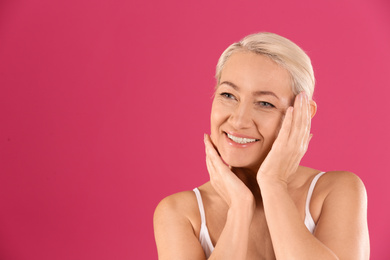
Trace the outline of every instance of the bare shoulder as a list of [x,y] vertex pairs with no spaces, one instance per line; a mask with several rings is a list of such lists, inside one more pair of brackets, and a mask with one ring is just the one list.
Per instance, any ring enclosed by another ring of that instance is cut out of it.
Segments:
[[156,209],[157,210],[162,209],[166,210],[167,209],[174,209],[178,207],[185,207],[186,203],[193,201],[194,193],[193,191],[183,191],[168,196],[162,199],[158,205]]
[[342,211],[344,215],[346,210],[357,213],[366,214],[367,208],[367,195],[366,190],[364,184],[360,178],[355,174],[351,172],[343,171],[331,171],[333,172],[328,172],[322,176],[318,182],[318,187],[320,191],[325,196],[323,202],[323,213],[328,210],[329,211],[334,211],[337,209],[341,215]]
[[161,201],[156,208],[153,221],[155,237],[159,259],[204,259],[204,253],[198,239],[198,236],[200,228],[200,220],[195,193],[192,191],[184,191],[168,196]]
[[360,178],[353,173],[345,171],[332,171],[325,174],[319,179],[316,187],[318,196],[320,196],[322,202],[320,214],[317,220],[317,226],[315,232],[315,236],[326,245],[341,259],[369,259],[369,238],[367,222],[367,198],[365,186]]
[[177,219],[182,218],[186,219],[191,222],[196,218],[196,214],[197,204],[195,193],[192,191],[182,191],[184,192],[179,192],[166,197],[160,201],[155,210],[154,215],[154,221],[155,221],[161,218],[167,218],[171,219],[173,218]]
[[335,193],[347,195],[348,194],[360,194],[365,197],[366,192],[364,184],[360,178],[355,174],[351,172],[345,171],[330,171],[325,174],[319,179],[318,184],[318,189],[328,194],[331,193]]

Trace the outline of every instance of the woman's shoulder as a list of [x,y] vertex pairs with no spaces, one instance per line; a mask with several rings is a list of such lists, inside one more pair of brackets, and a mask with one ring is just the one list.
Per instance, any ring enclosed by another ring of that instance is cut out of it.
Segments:
[[304,174],[306,181],[311,182],[316,176],[320,175],[315,187],[317,191],[320,190],[325,189],[329,191],[336,189],[361,189],[365,187],[362,181],[355,173],[348,171],[322,171],[306,167],[301,166],[301,170]]
[[192,209],[191,205],[196,205],[196,197],[194,191],[190,190],[186,191],[184,191],[172,194],[162,199],[157,206],[155,214],[159,212],[160,211],[164,211],[164,214],[168,213],[173,214],[171,213],[176,213],[185,214]]
[[347,171],[328,171],[323,174],[318,181],[318,189],[325,189],[330,192],[338,190],[342,190],[346,192],[348,191],[365,191],[364,185],[361,179],[354,173]]
[[[316,224],[321,216],[322,219],[331,219],[335,221],[340,218],[341,215],[346,214],[345,209],[346,209],[352,206],[356,209],[359,208],[364,208],[367,202],[366,190],[362,181],[356,174],[348,171],[329,171],[323,173],[318,179],[314,187],[310,204],[310,212]],[[316,175],[320,174],[322,172],[318,172],[313,174],[309,181],[312,181]],[[349,210],[350,212],[354,212],[353,210]]]
[[201,259],[204,257],[204,253],[199,241],[199,236],[201,224],[200,215],[196,196],[194,191],[190,190],[173,194],[166,197],[160,201],[155,210],[153,220],[154,231],[159,257],[166,259],[178,258],[182,259],[186,259],[188,255],[191,255],[192,259]]
[[189,190],[175,193],[164,198],[160,201],[155,210],[154,217],[156,219],[164,218],[173,220],[174,219],[178,220],[189,221],[196,230],[196,226],[200,226],[200,215],[199,210],[198,203],[195,192],[192,190]]
[[325,210],[326,208],[331,209],[336,205],[345,204],[343,205],[354,204],[358,204],[365,205],[367,201],[367,197],[366,190],[364,184],[360,178],[355,174],[351,172],[347,171],[328,171],[323,174],[318,180],[313,193],[313,206],[317,204],[319,208],[318,207],[318,212]]

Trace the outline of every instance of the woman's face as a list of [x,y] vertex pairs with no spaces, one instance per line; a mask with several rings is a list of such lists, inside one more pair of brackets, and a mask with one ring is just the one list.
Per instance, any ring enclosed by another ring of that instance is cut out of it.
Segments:
[[224,65],[212,105],[211,118],[211,138],[222,158],[229,165],[235,167],[243,167],[257,170],[268,153],[279,131],[286,109],[293,105],[294,95],[291,89],[289,73],[266,56],[247,52],[238,52],[231,55]]

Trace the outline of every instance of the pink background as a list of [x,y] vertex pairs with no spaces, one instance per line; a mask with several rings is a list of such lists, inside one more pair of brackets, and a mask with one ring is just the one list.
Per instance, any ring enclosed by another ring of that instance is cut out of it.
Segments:
[[317,79],[315,98],[320,108],[313,121],[313,140],[303,164],[323,170],[349,170],[359,175],[366,185],[369,199],[369,225],[371,237],[371,259],[389,259],[390,219],[389,97],[390,93],[390,2],[386,0],[276,1],[156,1],[97,1],[89,0],[56,1],[50,0],[28,1],[1,0],[0,8],[0,260],[37,259],[157,259],[152,224],[153,209],[164,196],[183,190],[191,189],[209,180],[204,161],[203,132],[209,132],[209,114],[214,83],[214,70],[219,55],[228,45],[248,34],[260,31],[271,31],[289,38],[306,50],[312,59]]

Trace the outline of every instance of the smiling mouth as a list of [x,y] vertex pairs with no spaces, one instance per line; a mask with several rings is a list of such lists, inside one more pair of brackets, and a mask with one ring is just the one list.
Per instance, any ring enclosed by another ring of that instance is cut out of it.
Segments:
[[252,143],[258,141],[259,141],[259,139],[243,138],[234,136],[228,133],[226,133],[227,137],[233,141],[237,143],[242,144]]

